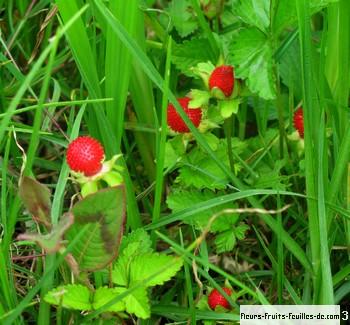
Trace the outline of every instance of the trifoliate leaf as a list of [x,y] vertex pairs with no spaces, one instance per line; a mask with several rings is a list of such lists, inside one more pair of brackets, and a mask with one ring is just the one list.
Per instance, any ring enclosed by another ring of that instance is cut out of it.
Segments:
[[[167,197],[167,202],[168,206],[173,212],[177,212],[191,207],[196,204],[205,201],[218,197],[221,193],[215,193],[208,190],[201,191],[195,190],[191,190],[187,191],[183,190],[179,190],[172,193]],[[227,203],[216,207],[207,209],[182,220],[184,223],[193,225],[198,228],[202,229],[207,226],[211,217],[221,211],[228,208],[234,208],[235,206],[231,203]],[[232,214],[228,214],[223,216],[218,217],[217,219],[213,224],[214,228],[216,223],[220,223],[220,218],[237,218]],[[221,230],[220,226],[217,226],[216,230]]]
[[121,246],[122,250],[113,268],[112,273],[112,281],[116,284],[122,286],[128,286],[130,281],[129,276],[130,268],[130,264],[133,259],[138,255],[147,253],[152,251],[151,246],[151,242],[149,237],[147,233],[142,229],[138,229],[133,232],[127,236],[123,238]]
[[193,69],[200,63],[211,61],[216,62],[216,57],[211,54],[210,48],[210,44],[208,40],[203,38],[194,38],[188,41],[185,41],[181,44],[174,44],[172,59],[172,61],[181,72],[191,77],[195,76]]
[[[229,181],[227,176],[217,165],[217,164],[207,157],[197,161],[193,162],[186,162],[186,164],[180,168],[180,175],[176,178],[176,182],[180,183],[187,187],[193,186],[198,189],[202,189],[206,188],[211,189],[225,189]],[[219,159],[226,163],[227,167],[229,166],[227,156],[228,155],[222,154]]]
[[[220,168],[214,160],[209,157],[206,152],[199,148],[195,148],[192,152],[182,159],[183,166],[180,168],[179,175],[176,180],[178,182],[182,185],[188,187],[193,186],[199,189],[207,188],[212,189],[224,189],[229,182],[229,179],[225,172]],[[229,161],[227,151],[227,144],[226,139],[219,141],[217,149],[215,153],[218,159],[221,160],[229,169]],[[245,145],[234,137],[232,140],[233,149],[237,154],[241,153]],[[239,166],[238,162],[236,165]]]
[[138,317],[144,319],[146,319],[150,317],[150,306],[149,299],[148,297],[146,288],[142,287],[140,287],[124,298],[124,300],[126,307],[126,311],[134,314]]
[[[98,309],[106,304],[117,296],[121,294],[126,291],[126,288],[117,287],[113,288],[103,287],[99,287],[96,291],[94,295],[93,303],[92,305],[95,310]],[[116,312],[124,311],[125,309],[125,304],[124,300],[119,300],[114,304],[106,309],[105,310],[105,311]]]
[[[215,240],[216,250],[218,254],[225,252],[232,251],[232,250],[235,246],[237,242],[237,240],[241,240],[245,238],[245,233],[249,228],[247,225],[242,223],[241,225],[235,226],[232,224],[227,227],[226,230],[220,232],[215,234]],[[224,225],[223,228],[224,230]]]
[[237,239],[240,240],[244,239],[245,237],[245,233],[248,229],[249,231],[249,226],[245,224],[244,225],[243,223],[239,225],[234,228],[234,232]]
[[90,298],[91,294],[88,288],[82,285],[77,284],[73,285],[69,285],[61,286],[54,289],[50,291],[45,295],[44,300],[48,303],[54,305],[61,305],[66,308],[78,310],[92,310],[92,306],[90,302]]
[[146,281],[144,285],[147,287],[158,285],[160,285],[169,280],[181,269],[182,265],[182,260],[179,258],[162,254],[156,253],[149,253],[147,254],[139,255],[134,258],[131,262],[130,271],[130,284],[131,286],[140,282]]
[[244,22],[249,25],[254,26],[266,33],[270,24],[270,0],[258,0],[260,1],[252,0],[232,0],[232,7],[233,13],[237,16]]
[[119,254],[124,254],[123,250],[130,244],[132,243],[136,243],[138,244],[140,249],[138,253],[145,253],[151,251],[152,242],[148,234],[144,229],[140,228],[133,231],[129,234],[127,236],[123,236],[120,247]]
[[273,169],[266,165],[262,166],[259,170],[259,177],[254,183],[254,187],[264,189],[269,188],[283,191],[287,189],[288,183],[290,176],[284,176],[281,172],[281,170],[287,162],[284,160],[277,160],[275,164]]
[[135,258],[139,253],[140,255],[139,250],[141,248],[140,243],[131,243],[124,249],[123,254],[122,254],[118,257],[117,261],[114,265],[112,272],[112,279],[113,283],[114,283],[121,286],[128,286],[130,279],[129,281],[130,264],[134,257]]
[[243,28],[239,33],[237,37],[233,39],[229,49],[230,53],[229,53],[231,62],[235,67],[235,77],[245,79],[250,90],[265,99],[274,99],[276,95],[275,82],[275,76],[273,72],[273,62],[271,45],[269,40],[264,33],[263,33],[256,28]]
[[220,234],[215,234],[215,238],[216,252],[220,254],[221,253],[232,251],[236,243],[236,238],[233,229],[218,233]]
[[[225,231],[233,228],[236,223],[237,223],[239,216],[239,214],[235,213],[229,213],[231,214],[223,213],[216,218],[212,225],[210,229],[211,232],[215,233]],[[236,208],[236,205],[231,204],[231,208]]]
[[171,17],[172,21],[171,21],[181,37],[185,37],[195,31],[198,27],[198,22],[193,13],[192,14],[192,9],[191,4],[189,0],[178,0],[170,2],[169,7],[169,13]]

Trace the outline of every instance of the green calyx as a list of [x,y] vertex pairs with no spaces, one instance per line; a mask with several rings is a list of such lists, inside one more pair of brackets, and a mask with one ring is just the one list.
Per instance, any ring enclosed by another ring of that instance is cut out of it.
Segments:
[[105,183],[109,187],[117,186],[123,183],[123,175],[122,177],[123,167],[116,165],[117,160],[122,156],[120,155],[115,155],[109,160],[104,162],[102,167],[100,171],[96,174],[92,176],[85,176],[84,174],[71,171],[73,178],[80,184],[81,188],[81,196],[85,197],[90,194],[97,192],[101,188],[105,187]]

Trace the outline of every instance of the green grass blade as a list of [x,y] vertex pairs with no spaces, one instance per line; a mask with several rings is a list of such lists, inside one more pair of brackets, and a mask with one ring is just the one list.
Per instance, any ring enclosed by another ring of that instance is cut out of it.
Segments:
[[165,157],[165,150],[167,134],[167,116],[168,94],[169,84],[171,68],[171,48],[172,40],[170,36],[168,40],[167,52],[167,56],[165,70],[165,90],[163,94],[161,110],[162,113],[161,118],[161,125],[159,133],[158,131],[157,159],[156,164],[157,168],[156,173],[156,183],[154,205],[152,220],[152,222],[158,221],[160,217],[161,207],[161,203],[163,188],[163,181],[164,177],[163,173]]
[[[314,126],[318,125],[318,112],[314,111],[314,107],[320,107],[315,105],[314,98],[316,98],[316,93],[314,81],[314,72],[312,64],[313,56],[313,50],[311,40],[311,29],[310,10],[309,3],[302,0],[296,1],[297,7],[300,42],[301,54],[303,99],[305,134],[305,163],[306,185],[307,197],[317,197],[316,183],[315,178],[315,171],[317,171],[316,160],[317,155],[314,150],[317,139],[316,129]],[[314,301],[316,304],[318,297],[318,292],[320,289],[316,283],[316,278],[319,279],[320,271],[320,245],[319,226],[317,202],[308,199],[307,203],[308,205],[309,227],[312,263],[315,277],[313,277],[314,287]]]
[[[108,118],[115,131],[117,144],[119,148],[122,139],[125,107],[127,98],[131,68],[131,55],[119,38],[116,38],[114,33],[110,26],[107,26],[106,37],[106,48],[105,71],[105,95],[114,99],[114,101],[106,104],[106,110]],[[110,10],[120,21],[128,32],[134,36],[135,30],[136,11],[138,10],[137,1],[130,1],[126,2],[118,1],[112,1],[109,6]]]

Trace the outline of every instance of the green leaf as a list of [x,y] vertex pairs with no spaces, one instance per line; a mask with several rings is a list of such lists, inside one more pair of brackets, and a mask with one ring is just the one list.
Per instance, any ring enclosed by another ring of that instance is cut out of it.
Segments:
[[16,238],[19,240],[28,240],[36,242],[39,246],[45,250],[48,254],[56,252],[63,246],[63,237],[66,231],[70,228],[74,221],[73,215],[71,213],[67,213],[61,217],[59,223],[55,225],[50,233],[45,235],[39,234],[21,234]]
[[256,27],[262,31],[266,33],[270,24],[270,0],[258,0],[260,1],[252,0],[232,0],[232,4],[233,12],[236,15],[247,24]]
[[281,77],[283,82],[291,90],[292,88],[294,94],[297,99],[297,102],[302,99],[302,78],[301,80],[302,72],[301,65],[300,50],[299,39],[295,39],[285,52],[281,59],[279,63],[279,73]]
[[116,284],[122,286],[129,286],[130,280],[129,274],[132,260],[140,254],[148,253],[152,251],[151,246],[151,241],[147,233],[142,229],[138,229],[127,236],[123,238],[121,246],[120,254],[113,268],[112,273],[112,281]]
[[180,157],[175,151],[171,143],[168,141],[165,146],[165,150],[164,165],[164,169],[169,168],[167,167],[173,166],[175,162],[177,162],[180,158]]
[[[197,190],[187,191],[182,190],[171,193],[167,198],[167,203],[169,208],[174,212],[178,212],[184,209],[189,208],[198,203],[213,199],[219,195],[219,193],[215,193],[209,190],[205,190],[201,192]],[[193,225],[200,229],[202,229],[207,226],[210,219],[213,215],[225,209],[235,207],[232,203],[228,203],[218,207],[210,208],[203,211],[183,220],[183,222]],[[213,223],[212,228],[218,231],[222,230],[222,227],[220,225],[221,219],[225,223],[228,219],[237,221],[235,214],[226,214],[217,218],[217,220]]]
[[218,148],[220,141],[221,140],[212,133],[204,133],[203,136],[205,139],[207,143],[213,151],[216,151]]
[[[241,224],[235,227],[234,225],[238,219],[238,214],[236,220],[230,220],[224,225],[224,219],[221,220],[220,228],[217,226],[215,230],[216,232],[221,228],[220,232],[215,235],[215,241],[216,249],[217,253],[229,252],[236,246],[237,240],[241,240],[245,238],[245,232],[250,228],[245,224]],[[210,230],[214,231],[213,228]]]
[[74,224],[67,233],[67,238],[71,240],[78,234],[82,226],[88,226],[84,240],[77,243],[73,248],[72,253],[78,263],[81,270],[86,271],[92,271],[103,268],[117,256],[120,242],[124,228],[125,218],[125,192],[123,186],[118,186],[101,190],[93,194],[89,195],[74,205],[71,211],[76,219]]
[[[126,288],[117,287],[113,288],[103,287],[99,287],[95,292],[92,306],[96,310],[98,309],[119,295],[126,291]],[[106,309],[105,311],[116,312],[124,311],[125,309],[125,304],[124,299],[117,302],[111,306]]]
[[[261,31],[267,34],[270,28],[271,14],[270,10],[271,6],[271,0],[232,0],[232,5],[233,13],[241,19],[244,23],[257,28]],[[274,14],[274,23],[273,30],[278,36],[286,27],[295,25],[297,21],[296,0],[278,0],[277,10]],[[332,3],[338,2],[340,0],[310,0],[311,13],[315,13]]]
[[48,303],[54,305],[61,305],[66,308],[78,310],[92,310],[92,306],[90,302],[91,293],[88,288],[82,285],[77,284],[73,285],[71,284],[69,285],[61,286],[54,289],[50,291],[45,295],[44,300]]
[[176,257],[166,255],[157,253],[149,253],[147,254],[139,255],[134,258],[131,262],[130,269],[130,280],[131,286],[140,282],[147,281],[144,286],[148,287],[158,285],[160,285],[169,280],[181,269],[183,263],[181,259]]
[[220,254],[221,253],[232,251],[236,243],[236,238],[233,229],[218,233],[215,237],[216,252]]
[[[273,28],[276,34],[280,33],[287,27],[296,25],[297,19],[296,0],[280,0],[278,4],[278,8],[275,15],[274,24]],[[311,0],[310,5],[311,11],[313,14],[332,3],[338,2],[340,0]]]
[[[237,222],[239,218],[239,214],[237,213],[232,213],[228,214],[224,213],[226,214],[219,215],[215,220],[211,226],[210,231],[214,233],[220,232],[232,229]],[[236,208],[236,205],[231,205],[230,209],[231,208]]]
[[148,296],[147,291],[147,289],[143,287],[140,287],[124,298],[125,303],[127,312],[135,314],[138,318],[146,319],[150,317],[150,305]]
[[229,117],[233,114],[237,114],[239,108],[240,100],[241,99],[232,99],[230,100],[223,100],[219,101],[219,107],[222,117],[226,119],[227,118]]
[[195,76],[193,69],[199,64],[205,62],[213,60],[210,51],[207,49],[210,48],[210,44],[208,40],[204,38],[194,38],[188,41],[185,41],[181,44],[174,44],[173,50],[172,61],[179,70],[186,75],[191,77]]
[[180,133],[171,139],[167,141],[165,151],[166,149],[165,157],[164,168],[167,168],[173,166],[176,162],[181,160],[181,156],[186,152],[186,145],[183,137]]
[[[183,165],[180,169],[179,175],[175,181],[178,182],[182,185],[188,187],[193,186],[199,189],[207,188],[212,189],[224,189],[229,182],[227,175],[222,170],[212,159],[209,159],[207,154],[197,147],[183,157],[182,161]],[[225,138],[219,142],[216,150],[214,151],[218,159],[220,159],[225,165],[229,166],[227,151],[227,143]],[[232,140],[233,149],[237,154],[241,153],[245,144],[234,138]]]
[[276,95],[275,82],[275,76],[273,72],[273,63],[272,52],[270,42],[262,32],[255,28],[244,28],[238,34],[237,38],[234,38],[229,47],[229,53],[231,62],[235,67],[235,77],[245,79],[250,90],[265,99],[274,99]]
[[140,228],[133,231],[126,236],[123,236],[120,246],[119,254],[125,254],[124,249],[125,249],[131,244],[137,244],[138,246],[138,253],[146,253],[152,250],[152,242],[148,234],[143,228]]
[[236,227],[235,227],[234,231],[235,235],[238,240],[243,240],[245,237],[245,232],[251,228],[247,225],[242,223],[243,224],[241,224]]
[[181,37],[185,37],[195,31],[198,27],[198,23],[195,17],[191,11],[192,11],[189,0],[177,0],[175,1],[171,1],[169,5],[169,13],[171,17],[174,26],[178,32]]
[[259,168],[259,178],[254,182],[254,186],[261,189],[268,188],[279,190],[286,190],[289,185],[288,182],[290,176],[284,176],[281,172],[281,170],[287,162],[284,160],[277,160],[272,170],[268,165],[264,165]]
[[44,185],[32,178],[25,176],[21,178],[19,186],[19,194],[25,206],[32,215],[34,220],[37,222],[44,224],[47,228],[51,227],[51,220],[50,216],[51,210],[51,202],[50,198],[51,194],[49,189]]
[[[180,259],[157,253],[152,253],[150,238],[146,232],[140,229],[135,231],[128,236],[124,238],[122,243],[123,249],[114,266],[112,272],[112,280],[115,284],[127,287],[132,287],[133,285],[143,281],[148,281],[144,285],[148,287],[160,284],[168,280],[178,272],[182,265],[182,261]],[[162,270],[165,266],[166,268]]]

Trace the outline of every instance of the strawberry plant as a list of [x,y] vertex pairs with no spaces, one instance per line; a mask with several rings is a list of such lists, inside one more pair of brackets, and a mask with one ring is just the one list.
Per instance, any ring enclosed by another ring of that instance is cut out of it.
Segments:
[[349,276],[350,217],[349,161],[350,145],[349,122],[350,2],[345,0],[164,0],[122,1],[82,0],[0,1],[1,48],[0,53],[0,324],[150,324],[181,323],[210,325],[239,323],[240,306],[264,304],[349,305]]

